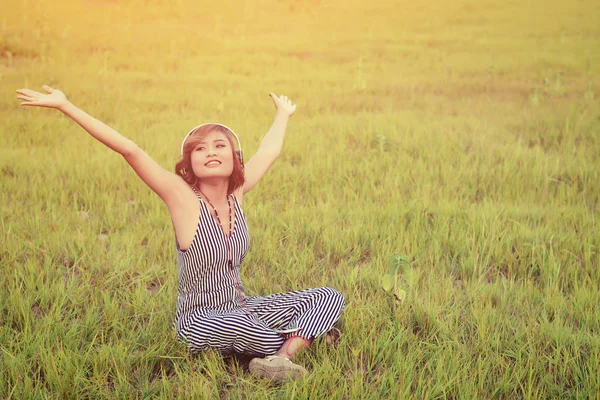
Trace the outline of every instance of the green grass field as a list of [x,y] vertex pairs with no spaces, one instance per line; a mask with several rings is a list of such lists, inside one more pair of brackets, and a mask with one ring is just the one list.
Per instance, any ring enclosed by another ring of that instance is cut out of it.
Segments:
[[[82,0],[75,3],[30,0],[3,5],[0,15],[1,224],[0,267],[0,399],[45,398],[296,398],[300,399],[491,398],[600,398],[600,227],[600,89],[600,12],[595,1],[461,1],[452,2],[281,0],[219,2]],[[263,294],[328,285],[344,293],[347,305],[338,324],[345,334],[337,350],[319,340],[295,359],[311,372],[306,380],[276,385],[250,377],[243,360],[224,359],[212,351],[192,357],[171,331],[177,296],[177,269],[174,234],[166,207],[121,159],[57,110],[21,107],[14,91],[20,87],[41,91],[44,83],[64,92],[73,103],[136,142],[166,168],[173,170],[182,138],[192,127],[210,120],[230,125],[240,136],[247,160],[253,154],[275,115],[269,92],[288,95],[299,107],[289,123],[282,157],[244,201],[252,245],[242,270],[248,294]]]

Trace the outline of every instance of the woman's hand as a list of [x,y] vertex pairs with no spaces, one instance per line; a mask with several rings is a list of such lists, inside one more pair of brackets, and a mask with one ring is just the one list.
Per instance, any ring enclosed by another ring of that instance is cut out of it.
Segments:
[[282,95],[278,97],[273,93],[268,94],[272,99],[276,108],[277,112],[284,113],[287,117],[292,116],[296,109],[296,105],[291,102],[287,97]]
[[15,91],[19,94],[17,98],[25,101],[20,104],[23,106],[35,106],[60,109],[69,103],[64,93],[45,85],[41,87],[49,94],[41,93],[27,89],[19,89]]

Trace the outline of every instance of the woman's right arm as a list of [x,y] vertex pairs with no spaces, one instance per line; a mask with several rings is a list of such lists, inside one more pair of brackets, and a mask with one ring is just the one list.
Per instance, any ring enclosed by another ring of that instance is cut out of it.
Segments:
[[44,90],[49,93],[47,95],[27,89],[19,89],[17,98],[24,100],[21,106],[35,106],[58,109],[75,121],[93,137],[108,147],[122,155],[135,171],[140,178],[165,202],[170,209],[183,199],[181,194],[188,190],[187,184],[177,175],[164,169],[133,142],[105,124],[91,116],[68,101],[66,97],[61,91],[53,89],[47,86],[43,86]]

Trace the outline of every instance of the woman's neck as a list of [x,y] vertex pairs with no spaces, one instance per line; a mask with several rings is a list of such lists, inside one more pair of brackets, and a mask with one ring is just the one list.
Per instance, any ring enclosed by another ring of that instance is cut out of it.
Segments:
[[215,205],[227,203],[227,198],[228,180],[221,180],[213,181],[205,180],[197,184],[197,187],[204,196],[208,197],[208,200]]

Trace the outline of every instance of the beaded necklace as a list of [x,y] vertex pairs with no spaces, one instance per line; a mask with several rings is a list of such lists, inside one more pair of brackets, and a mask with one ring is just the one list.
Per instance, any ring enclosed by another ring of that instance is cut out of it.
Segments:
[[218,212],[210,200],[198,189],[198,190],[202,196],[206,200],[213,210],[215,214],[220,227],[225,237],[226,244],[228,256],[228,265],[230,269],[235,282],[236,287],[240,298],[242,303],[249,313],[250,311],[243,296],[236,278],[233,266],[231,249],[230,245],[229,240],[232,234],[232,209],[229,194],[227,197],[228,206],[229,210],[229,235],[226,235],[221,222]]
[[231,269],[233,267],[232,262],[232,256],[229,241],[230,236],[231,238],[232,230],[232,211],[230,199],[229,195],[227,196],[227,200],[229,212],[229,233],[230,234],[226,235],[221,221],[217,210],[207,196],[205,196],[200,190],[200,193],[207,201],[213,210],[215,214],[220,227],[225,237],[228,255],[228,264]]

